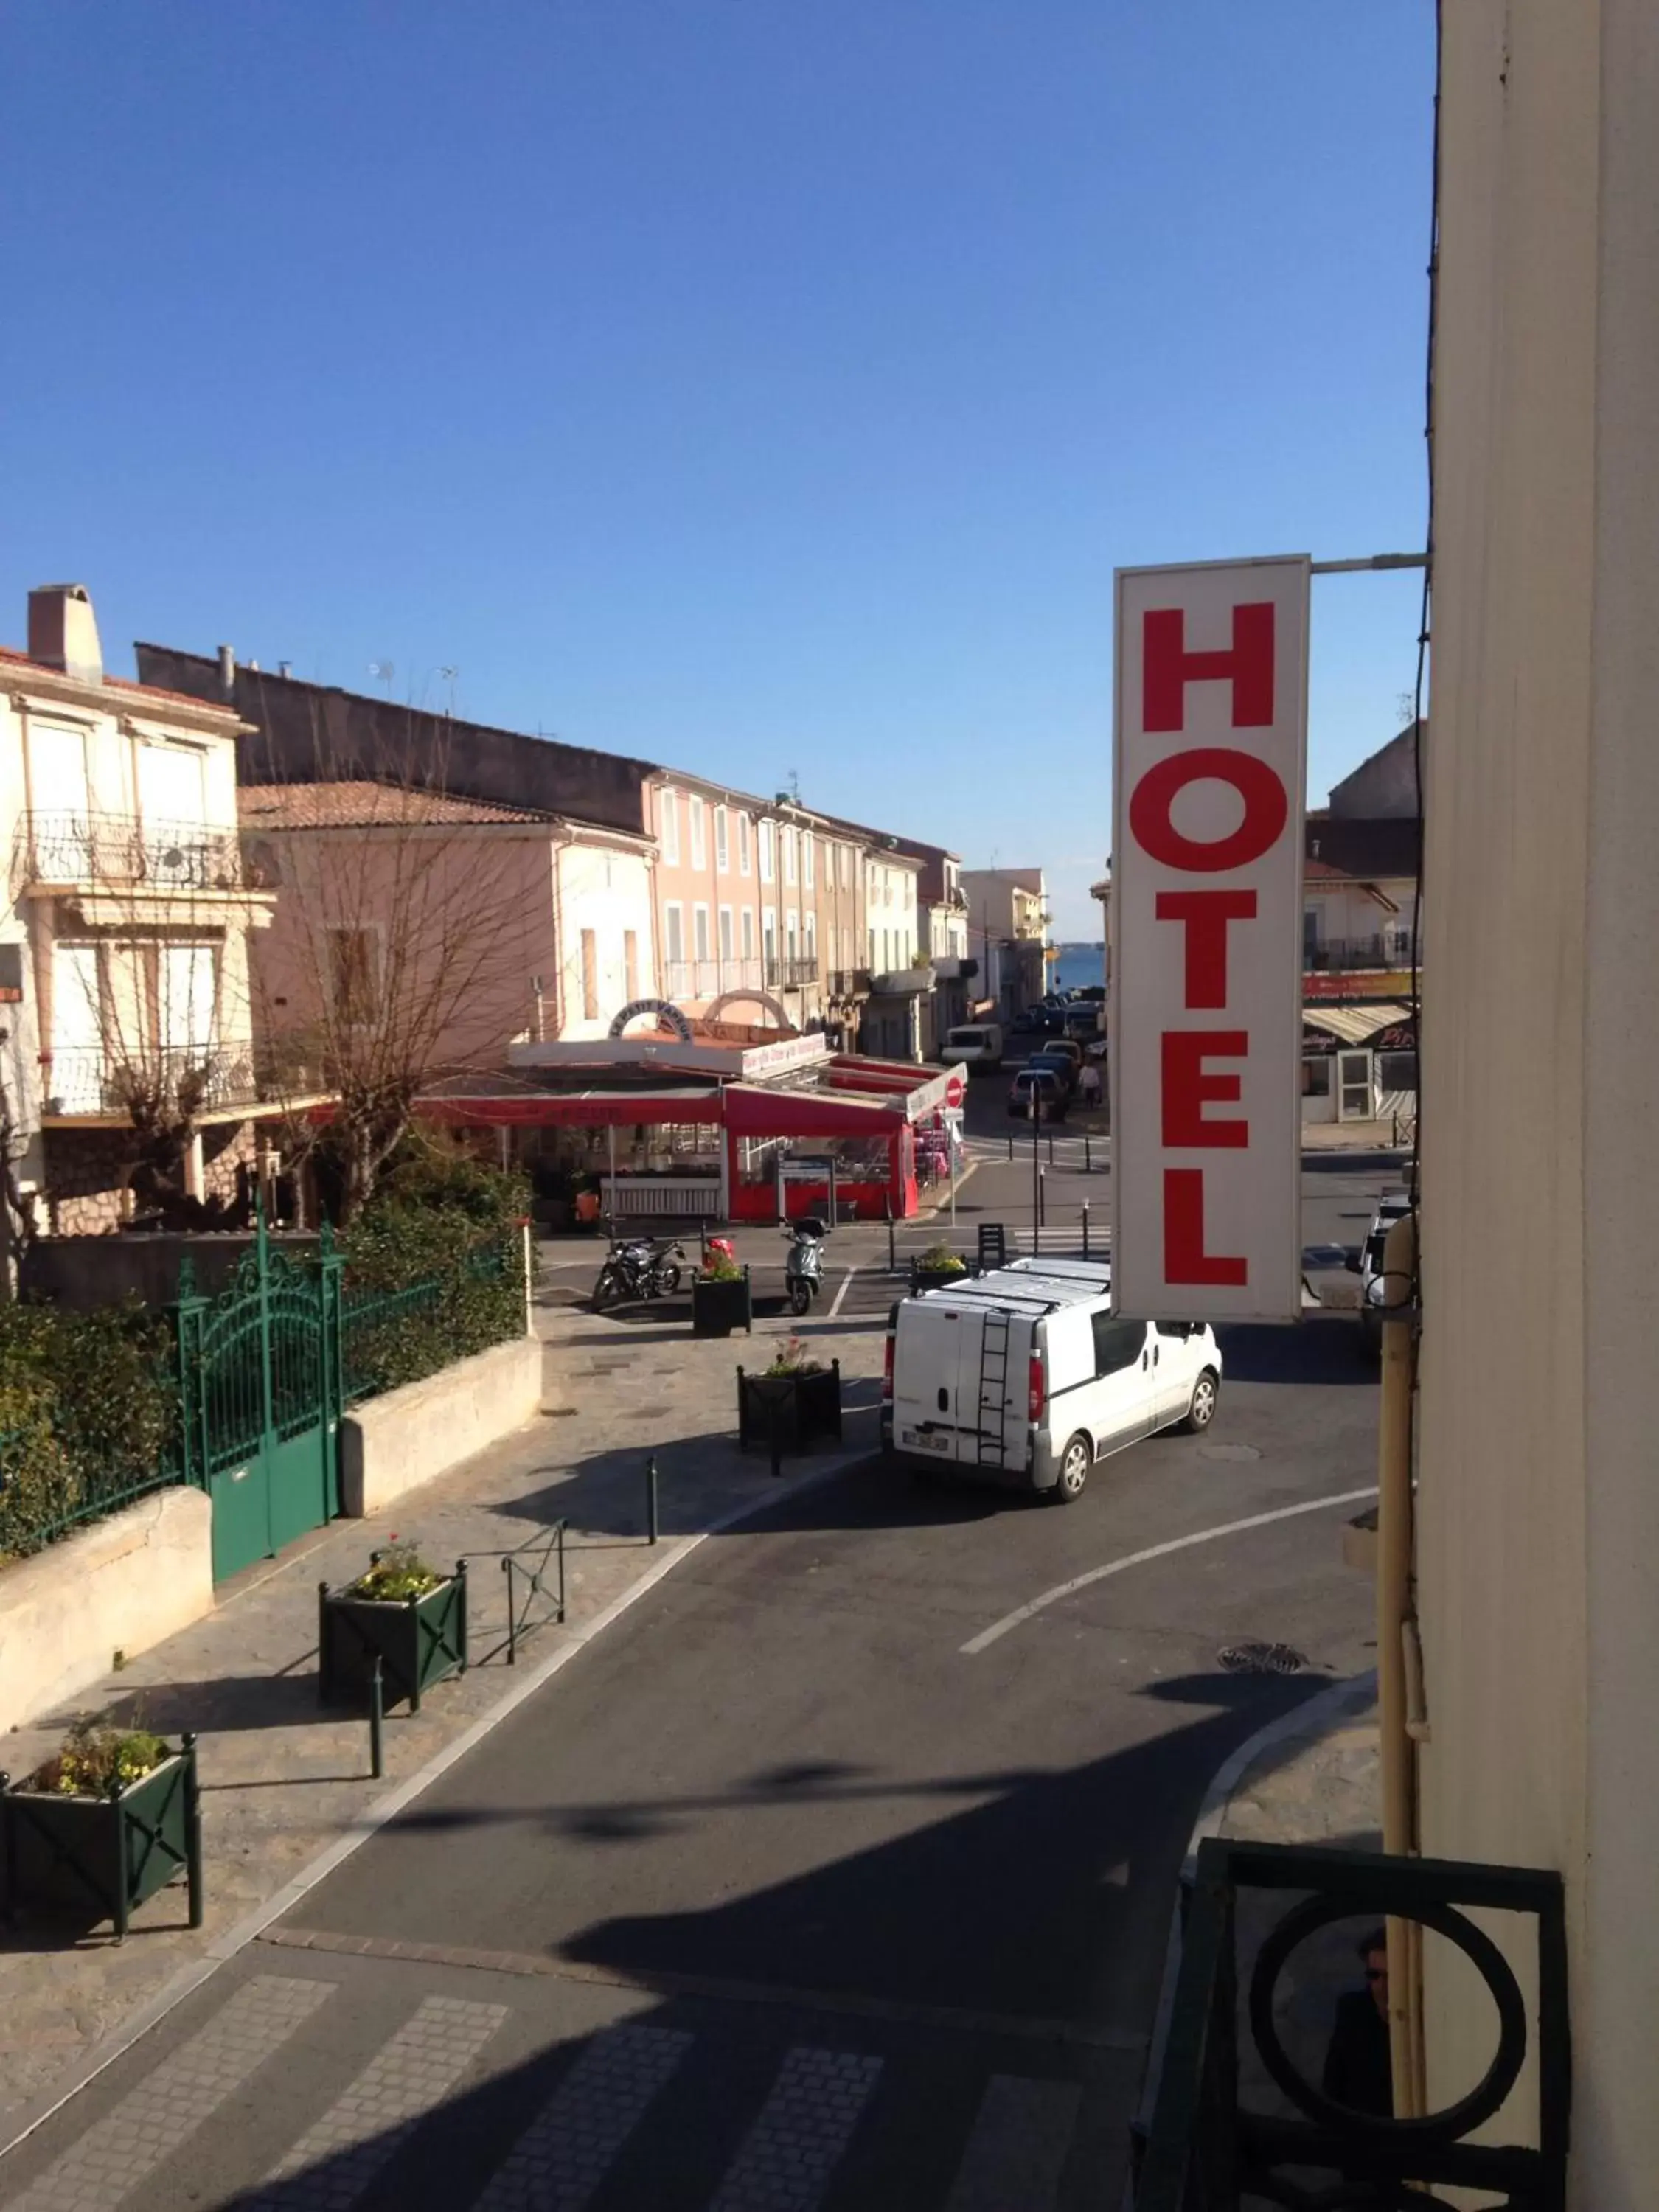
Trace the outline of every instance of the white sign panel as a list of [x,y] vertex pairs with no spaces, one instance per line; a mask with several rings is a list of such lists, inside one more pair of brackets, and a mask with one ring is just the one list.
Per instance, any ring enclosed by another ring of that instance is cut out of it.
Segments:
[[1115,1305],[1133,1317],[1292,1319],[1301,1312],[1300,1102],[1302,868],[1310,562],[1300,557],[1117,572],[1115,621],[1115,750],[1111,1033]]

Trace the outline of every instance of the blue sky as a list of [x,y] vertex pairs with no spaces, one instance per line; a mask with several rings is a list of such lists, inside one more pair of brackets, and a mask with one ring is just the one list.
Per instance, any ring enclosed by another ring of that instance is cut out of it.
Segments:
[[[1327,558],[1419,546],[1423,529],[1422,397],[1432,58],[1430,0],[1364,7],[1312,0],[13,0],[0,27],[3,323],[0,326],[0,641],[21,641],[28,585],[73,578],[92,587],[110,665],[126,671],[134,637],[240,655],[363,690],[369,661],[391,660],[397,695],[441,704],[453,665],[458,710],[775,790],[796,771],[805,799],[955,847],[973,864],[1043,862],[1062,934],[1095,933],[1086,886],[1109,843],[1113,567],[1293,550]],[[1394,730],[1415,659],[1416,580],[1366,576],[1316,584],[1310,789],[1314,797]]]

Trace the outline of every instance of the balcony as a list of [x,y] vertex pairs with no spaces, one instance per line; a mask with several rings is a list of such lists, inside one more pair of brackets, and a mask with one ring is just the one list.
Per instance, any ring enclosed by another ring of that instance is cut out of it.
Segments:
[[663,994],[675,1003],[704,1003],[728,992],[759,990],[764,987],[764,964],[758,956],[745,957],[709,958],[667,961],[663,967]]
[[47,1120],[132,1121],[136,1106],[142,1115],[219,1115],[258,1103],[261,1097],[251,1040],[236,1040],[205,1047],[155,1047],[129,1054],[93,1045],[55,1050],[42,1065],[42,1115]]
[[879,972],[873,975],[871,980],[871,988],[873,995],[913,997],[923,994],[932,988],[934,973],[930,966]]
[[1304,973],[1340,973],[1367,969],[1401,971],[1413,966],[1413,940],[1407,931],[1369,937],[1326,939],[1316,945],[1304,944],[1303,963]]
[[817,983],[819,971],[817,955],[773,955],[766,961],[766,979],[768,987],[774,989],[795,989]]
[[[1133,2190],[1135,2212],[1238,2212],[1243,2205],[1390,2207],[1449,2201],[1414,2191],[1450,2187],[1499,2194],[1505,2204],[1543,2207],[1564,2203],[1571,2071],[1563,1885],[1557,1873],[1313,1847],[1210,1841],[1202,1842],[1179,1936],[1179,1966],[1162,2054],[1153,2056],[1152,2113]],[[1483,1978],[1497,2008],[1498,2047],[1484,2080],[1446,2111],[1405,2121],[1366,2114],[1330,2099],[1302,2069],[1280,2038],[1292,2018],[1275,1997],[1280,1978],[1298,1947],[1345,1922],[1379,1923],[1388,1916],[1431,1929],[1464,1954],[1464,1968]],[[1537,2148],[1474,2139],[1504,2102],[1530,2060],[1536,2075]],[[1292,2117],[1240,2101],[1240,2036],[1245,2036]],[[1486,1932],[1498,1915],[1508,1919],[1528,1957],[1522,1978],[1534,1985],[1536,2017],[1505,1957]],[[1309,2185],[1314,2173],[1341,2177],[1332,2185]],[[1267,1925],[1275,1894],[1287,1906]]]
[[179,894],[223,895],[270,888],[245,860],[240,831],[202,823],[161,822],[92,811],[86,813],[26,813],[20,819],[14,843],[11,878],[14,896],[45,896],[80,890],[147,893],[176,898]]

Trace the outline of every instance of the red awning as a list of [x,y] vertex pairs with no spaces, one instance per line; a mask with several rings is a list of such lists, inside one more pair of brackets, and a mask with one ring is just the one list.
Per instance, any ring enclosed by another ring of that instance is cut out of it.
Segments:
[[734,1134],[745,1137],[846,1136],[885,1137],[904,1124],[907,1118],[903,1099],[855,1098],[837,1093],[779,1089],[759,1085],[732,1085],[725,1091],[726,1126]]
[[421,1115],[460,1125],[599,1127],[644,1125],[718,1124],[723,1120],[719,1091],[701,1089],[559,1093],[534,1091],[488,1096],[440,1096],[420,1098],[416,1109]]

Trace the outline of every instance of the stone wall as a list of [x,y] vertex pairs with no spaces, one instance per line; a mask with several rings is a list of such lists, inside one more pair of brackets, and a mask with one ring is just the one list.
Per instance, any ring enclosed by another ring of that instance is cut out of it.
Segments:
[[88,1128],[83,1131],[49,1128],[43,1132],[46,1222],[52,1233],[64,1235],[102,1234],[115,1231],[131,1210],[126,1180],[136,1161],[137,1139],[131,1129]]
[[203,1199],[234,1204],[239,1194],[239,1170],[245,1168],[252,1176],[257,1158],[256,1125],[250,1121],[217,1125],[201,1132],[204,1167]]

